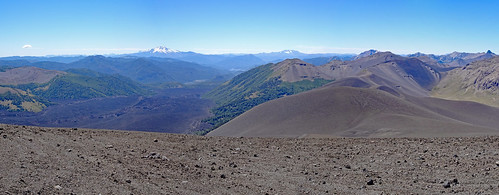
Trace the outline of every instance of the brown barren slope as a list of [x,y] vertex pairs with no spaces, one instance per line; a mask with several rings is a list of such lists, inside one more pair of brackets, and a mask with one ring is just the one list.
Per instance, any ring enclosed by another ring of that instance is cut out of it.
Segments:
[[9,69],[4,72],[0,72],[0,84],[17,85],[17,84],[40,83],[45,83],[49,81],[53,78],[58,75],[65,74],[65,72],[52,70],[47,70],[34,67],[21,67],[19,68]]
[[251,138],[209,137],[155,133],[78,129],[61,129],[0,125],[0,194],[431,194],[450,193],[473,194],[499,194],[499,161],[499,137],[433,138],[331,138],[327,139]]
[[290,82],[295,82],[307,79],[311,80],[319,78],[330,80],[335,79],[330,75],[330,71],[325,71],[321,68],[317,66],[307,63],[299,59],[288,59],[283,61],[276,64],[272,68],[274,72],[272,76],[280,76],[281,81]]
[[455,69],[449,72],[442,80],[432,91],[432,95],[439,98],[455,100],[461,100],[474,101],[494,106],[499,106],[499,56],[488,59],[474,62],[464,67]]
[[[321,88],[271,101],[258,106],[250,110],[208,134],[210,136],[283,137],[326,136],[357,137],[433,137],[456,136],[499,135],[499,122],[495,119],[499,118],[499,109],[477,104],[470,104],[466,102],[455,102],[447,101],[443,103],[439,102],[439,107],[423,106],[440,100],[428,98],[423,100],[413,97],[407,99],[398,97],[383,90],[334,86],[333,84]],[[466,112],[456,114],[457,108],[467,105]],[[483,110],[487,111],[488,116],[484,117]]]
[[360,77],[365,81],[371,83],[374,87],[381,86],[386,86],[408,95],[417,96],[429,96],[429,91],[440,79],[440,73],[435,70],[423,62],[415,58],[408,58],[397,55],[390,52],[377,52],[372,55],[366,56],[353,61],[343,61],[345,62],[333,61],[320,67],[325,72],[332,76],[337,81],[345,78],[354,77]]

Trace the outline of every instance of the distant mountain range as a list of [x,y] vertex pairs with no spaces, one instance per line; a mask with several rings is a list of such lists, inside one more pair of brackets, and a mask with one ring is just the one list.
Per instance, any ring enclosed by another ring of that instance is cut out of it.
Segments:
[[[357,59],[377,53],[379,51],[372,49],[361,53],[357,55],[353,54],[324,53],[316,54],[307,54],[294,50],[284,50],[279,52],[275,52],[251,54],[203,54],[190,51],[181,51],[161,46],[150,49],[150,50],[127,54],[115,55],[110,55],[106,57],[121,58],[166,58],[175,59],[181,61],[194,63],[205,66],[233,72],[245,71],[260,65],[268,63],[276,63],[288,59],[298,58],[315,65],[322,65],[334,60],[348,61]],[[455,52],[444,55],[439,55],[418,53],[406,55],[409,57],[415,57],[426,63],[435,67],[444,68],[463,66],[471,62],[489,58],[496,55],[490,51],[482,53],[473,53]],[[0,58],[0,60],[24,60],[28,62],[48,62],[73,63],[88,56],[52,56],[42,57],[26,56],[22,57],[18,56]]]
[[46,61],[36,61],[32,62],[25,60],[0,60],[0,66],[15,67],[30,66],[53,70],[81,69],[83,68],[106,74],[119,74],[130,78],[138,82],[145,83],[153,83],[176,82],[182,83],[191,82],[198,80],[209,80],[221,75],[227,74],[227,72],[193,63],[167,58],[156,58],[152,57],[146,58],[108,57],[103,56],[88,56],[73,62],[65,63]]
[[307,54],[294,50],[285,50],[278,52],[251,54],[231,54],[209,55],[192,52],[184,52],[160,46],[147,51],[123,55],[124,56],[147,57],[152,57],[171,58],[199,64],[224,70],[237,71],[241,71],[248,70],[257,66],[268,63],[272,63],[282,61],[282,60],[295,58],[304,59],[324,57],[331,58],[335,57],[339,59],[348,60],[355,56],[352,54],[337,54],[333,53],[315,54]]
[[443,55],[426,54],[420,53],[419,52],[414,54],[408,55],[408,57],[412,57],[424,59],[426,57],[430,59],[424,60],[421,61],[425,61],[428,63],[435,63],[446,64],[449,66],[464,66],[472,62],[491,58],[495,56],[496,55],[489,50],[487,52],[479,53],[474,53],[454,52],[449,54]]

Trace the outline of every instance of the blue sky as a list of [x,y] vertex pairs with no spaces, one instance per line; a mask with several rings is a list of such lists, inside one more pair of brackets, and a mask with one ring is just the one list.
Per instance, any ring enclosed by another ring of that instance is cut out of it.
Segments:
[[161,0],[105,0],[70,0],[50,1],[0,0],[0,56],[92,54],[129,53],[160,46],[185,51],[194,51],[202,53],[252,53],[278,51],[288,49],[293,49],[308,53],[358,53],[370,48],[404,54],[417,52],[443,54],[455,51],[470,52],[484,52],[489,49],[499,54],[499,1],[447,1],[431,0],[401,1],[368,0],[362,1],[344,0],[284,0],[241,0],[235,1],[181,0],[177,1]]

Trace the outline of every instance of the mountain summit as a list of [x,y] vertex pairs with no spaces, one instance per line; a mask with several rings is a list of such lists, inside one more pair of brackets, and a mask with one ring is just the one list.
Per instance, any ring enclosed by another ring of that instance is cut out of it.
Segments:
[[371,49],[366,51],[365,51],[354,57],[353,60],[355,60],[365,57],[373,55],[377,53],[379,53],[379,51],[377,50]]
[[148,51],[151,53],[176,53],[180,52],[180,51],[172,49],[166,48],[168,47],[161,46],[154,48]]

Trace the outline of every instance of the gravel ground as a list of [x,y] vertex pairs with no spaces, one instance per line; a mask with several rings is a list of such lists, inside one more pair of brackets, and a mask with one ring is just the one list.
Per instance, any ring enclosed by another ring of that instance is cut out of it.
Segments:
[[299,139],[277,138],[233,138],[122,131],[50,128],[8,125],[0,125],[0,194],[204,194],[431,194],[450,193],[473,194],[499,194],[499,137],[412,138],[311,138]]

